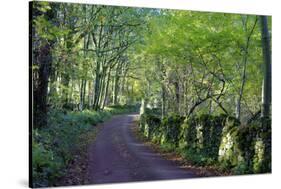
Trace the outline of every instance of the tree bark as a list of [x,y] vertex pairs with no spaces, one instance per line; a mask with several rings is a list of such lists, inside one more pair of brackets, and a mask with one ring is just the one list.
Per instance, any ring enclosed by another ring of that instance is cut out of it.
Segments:
[[107,78],[105,86],[105,90],[104,94],[105,92],[104,96],[101,107],[102,111],[103,110],[105,106],[107,98],[109,86],[111,74],[111,69],[109,69]]
[[[241,114],[241,103],[244,91],[244,87],[246,82],[247,72],[247,66],[249,51],[250,40],[256,25],[257,21],[257,19],[256,19],[249,33],[246,37],[246,43],[244,48],[243,57],[243,69],[241,85],[239,92],[239,94],[237,98],[236,105],[236,117],[239,121],[240,120]],[[247,26],[246,21],[243,22],[246,24],[243,24],[245,32],[247,32]]]
[[123,63],[119,62],[121,63],[118,63],[116,68],[113,87],[113,105],[117,105],[118,103],[118,99],[119,87],[120,73],[120,69],[122,68],[121,64]]
[[106,71],[105,69],[102,73],[102,75],[100,81],[100,92],[98,102],[98,109],[101,109],[102,102],[105,90],[106,73]]
[[100,74],[101,76],[100,71],[100,64],[101,63],[97,62],[96,73],[95,81],[94,92],[94,96],[93,109],[96,110],[98,109],[98,103],[100,92]]
[[81,110],[81,112],[84,108],[85,100],[86,86],[87,81],[84,79],[83,78],[81,82],[80,93],[80,101],[79,110]]
[[163,119],[166,114],[166,95],[165,86],[162,82],[162,87],[161,85],[162,91],[162,106],[161,110],[162,118]]
[[176,103],[176,109],[177,113],[180,113],[180,88],[179,83],[177,78],[177,81],[174,82],[175,89]]
[[47,126],[47,98],[48,86],[48,82],[50,71],[52,60],[51,52],[51,48],[49,44],[47,42],[45,45],[40,48],[39,53],[38,61],[39,66],[38,77],[38,86],[33,88],[34,98],[33,96],[34,117],[34,126],[37,127],[43,127]]
[[[41,37],[38,33],[36,29],[36,25],[33,21],[39,16],[43,14],[37,7],[37,2],[32,2],[31,7],[31,12],[30,25],[31,23],[30,32],[30,36],[32,36],[32,39],[30,39],[30,45],[32,49],[32,65],[39,67],[36,71],[32,70],[32,87],[33,93],[32,100],[33,122],[33,127],[36,128],[47,127],[47,115],[48,109],[47,105],[48,89],[49,80],[52,64],[52,55],[51,51],[55,40],[47,40]],[[46,19],[51,22],[55,16],[52,8],[51,10],[46,11],[45,15]]]
[[264,117],[268,117],[270,116],[271,96],[271,51],[270,38],[268,30],[267,16],[260,16],[261,31],[262,37],[262,45],[264,62],[263,67],[263,74],[264,74],[262,90],[262,103],[261,116]]

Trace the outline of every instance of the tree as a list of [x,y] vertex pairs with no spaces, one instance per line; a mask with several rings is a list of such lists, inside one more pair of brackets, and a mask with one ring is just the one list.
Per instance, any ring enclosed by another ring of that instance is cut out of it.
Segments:
[[[177,113],[184,116],[191,116],[195,114],[224,114],[235,116],[245,123],[255,117],[260,110],[261,90],[263,76],[261,68],[263,56],[267,62],[270,52],[268,36],[263,38],[264,57],[262,54],[260,43],[260,35],[267,36],[271,29],[256,30],[257,16],[214,13],[207,13],[173,10],[166,10],[118,7],[108,7],[100,5],[86,5],[38,2],[34,17],[33,44],[34,52],[33,65],[35,104],[34,110],[41,110],[45,116],[48,108],[68,110],[82,110],[86,109],[103,110],[106,106],[139,103],[141,99],[145,99],[148,107],[159,108],[163,117],[171,113]],[[263,112],[268,112],[270,101],[270,77],[268,73],[271,69],[265,66],[267,75],[265,76],[263,102]]]
[[265,16],[260,16],[261,30],[262,42],[262,46],[264,62],[263,68],[264,74],[263,78],[262,97],[262,107],[261,116],[264,117],[268,117],[270,116],[271,96],[271,57],[270,38],[268,28],[267,17]]
[[[52,50],[55,40],[53,36],[56,28],[53,26],[51,26],[54,21],[54,12],[52,9],[53,7],[49,6],[49,4],[45,2],[34,2],[32,5],[32,22],[31,20],[32,28],[31,32],[32,36],[32,41],[31,45],[33,52],[32,60],[33,82],[33,123],[34,127],[47,127],[47,104],[48,86],[52,63]],[[45,28],[49,28],[46,32]]]

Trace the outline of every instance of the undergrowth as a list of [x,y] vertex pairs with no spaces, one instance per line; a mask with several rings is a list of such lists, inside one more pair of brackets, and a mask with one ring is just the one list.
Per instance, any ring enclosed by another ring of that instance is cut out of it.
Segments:
[[79,151],[85,150],[90,140],[86,139],[87,133],[90,133],[97,128],[94,127],[99,123],[109,119],[112,115],[132,112],[136,110],[136,108],[132,106],[116,106],[112,107],[106,107],[104,111],[92,111],[88,110],[63,113],[62,111],[56,110],[49,111],[48,116],[48,125],[46,128],[32,130],[32,171],[33,187],[37,187],[56,186],[58,180],[66,174],[67,168],[72,162],[75,154],[79,154]]

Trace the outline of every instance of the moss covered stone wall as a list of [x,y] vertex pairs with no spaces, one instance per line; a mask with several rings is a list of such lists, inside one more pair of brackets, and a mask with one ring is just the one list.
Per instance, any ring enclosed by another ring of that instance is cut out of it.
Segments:
[[249,125],[241,125],[239,121],[236,118],[224,115],[215,116],[207,115],[194,116],[189,118],[186,118],[175,114],[167,116],[162,119],[155,114],[149,113],[141,114],[140,123],[140,131],[148,138],[154,142],[160,144],[169,144],[186,154],[186,158],[196,159],[196,162],[200,161],[200,164],[215,164],[226,170],[232,170],[234,174],[253,173],[258,173],[271,172],[271,123],[270,119],[264,120],[259,120]]

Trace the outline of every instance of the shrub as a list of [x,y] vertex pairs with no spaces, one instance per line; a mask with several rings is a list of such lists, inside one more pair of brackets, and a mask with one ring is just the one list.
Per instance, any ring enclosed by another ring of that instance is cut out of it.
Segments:
[[112,114],[120,114],[134,112],[138,112],[139,110],[139,106],[141,105],[136,104],[138,105],[114,105],[105,107],[105,111],[110,112]]
[[204,154],[198,153],[195,149],[187,148],[183,151],[182,155],[183,153],[184,158],[188,159],[193,165],[203,166],[206,165],[212,165],[214,163],[212,159],[207,157]]
[[38,187],[47,186],[51,183],[58,177],[59,177],[64,173],[60,170],[64,165],[62,160],[58,155],[57,157],[51,149],[46,150],[42,143],[38,143],[34,141],[32,141],[32,157],[33,155],[32,163],[33,183],[34,187]]
[[150,108],[152,109],[146,108],[145,112],[148,114],[158,116],[162,115],[161,114],[161,109],[159,108]]
[[49,112],[48,126],[49,127],[34,131],[33,135],[32,152],[32,164],[33,168],[32,173],[33,175],[34,187],[49,186],[53,185],[58,178],[63,175],[63,171],[69,164],[72,160],[73,154],[79,150],[79,136],[93,128],[91,127],[106,118],[109,114],[104,112],[99,112],[101,113],[87,111],[79,112],[71,112],[67,114],[64,114],[57,111]]

